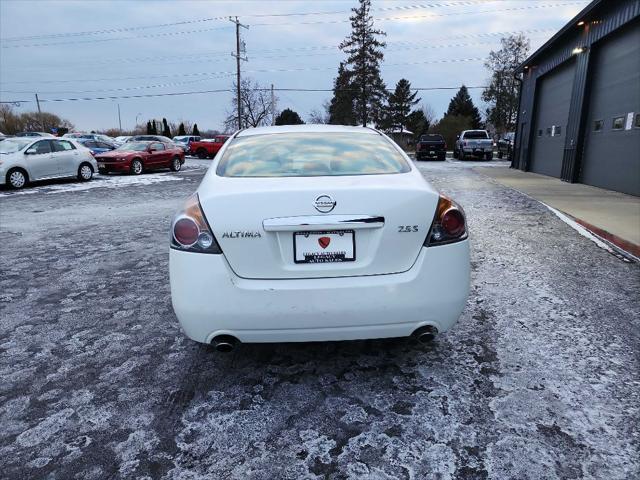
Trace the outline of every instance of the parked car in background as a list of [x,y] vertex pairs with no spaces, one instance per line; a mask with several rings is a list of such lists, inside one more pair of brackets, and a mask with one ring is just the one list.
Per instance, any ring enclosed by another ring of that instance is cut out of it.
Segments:
[[192,141],[190,144],[189,153],[196,156],[201,159],[209,158],[213,159],[229,137],[228,135],[218,135],[211,139],[206,139],[199,141]]
[[497,141],[497,155],[499,159],[505,157],[510,160],[513,152],[513,144],[515,136],[515,132],[507,132],[500,137]]
[[467,301],[470,277],[469,243],[464,212],[456,202],[440,194],[429,184],[400,147],[384,135],[370,128],[329,125],[289,125],[244,129],[227,142],[195,193],[188,199],[172,221],[169,259],[172,305],[186,335],[196,341],[213,345],[218,351],[230,351],[237,342],[299,342],[413,336],[424,342],[455,325]]
[[17,137],[45,137],[54,138],[56,137],[52,134],[44,132],[21,132],[14,135]]
[[114,139],[113,138],[103,134],[86,133],[76,132],[71,133],[63,134],[62,138],[85,139],[90,139],[104,142],[113,143]]
[[462,132],[457,138],[453,153],[454,158],[458,158],[463,161],[469,157],[483,157],[490,161],[493,157],[493,142],[486,130],[467,130]]
[[128,142],[109,152],[96,155],[95,158],[98,163],[98,169],[101,174],[108,174],[109,172],[128,173],[135,175],[139,175],[145,171],[168,168],[174,171],[179,171],[184,161],[184,153],[181,148],[177,147],[171,143],[155,141],[135,141]]
[[29,182],[61,178],[76,177],[83,182],[91,179],[98,166],[90,151],[79,144],[70,139],[16,137],[7,139],[0,143],[0,185],[7,185],[13,188],[18,189],[25,187]]
[[201,136],[186,135],[184,136],[173,136],[173,140],[175,144],[182,147],[186,154],[190,151],[190,146],[191,142],[201,141]]
[[117,146],[116,144],[109,142],[97,140],[89,139],[77,139],[77,142],[81,144],[90,150],[94,155],[114,150]]
[[172,139],[165,136],[159,135],[135,135],[137,136],[132,136],[124,143],[135,142],[146,141],[150,141],[168,143],[172,145],[175,145]]
[[114,143],[119,146],[126,142],[132,136],[119,136],[114,138]]
[[421,136],[419,140],[416,144],[416,151],[415,149],[416,160],[435,159],[442,161],[445,161],[447,145],[441,134],[426,134]]

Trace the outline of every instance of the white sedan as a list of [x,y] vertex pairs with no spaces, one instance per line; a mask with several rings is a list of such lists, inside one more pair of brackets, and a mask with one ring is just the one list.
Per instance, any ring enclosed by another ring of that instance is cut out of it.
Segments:
[[71,139],[62,138],[24,137],[16,137],[6,139],[0,143],[0,185],[7,185],[15,189],[23,188],[32,181],[77,177],[80,181],[87,181],[92,179],[94,173],[98,171],[98,166],[90,150]]
[[433,189],[405,154],[390,138],[370,128],[318,125],[255,128],[240,131],[225,143],[200,185],[173,220],[170,250],[170,278],[173,308],[187,336],[196,341],[214,345],[218,351],[231,351],[238,342],[296,342],[415,336],[422,341],[431,340],[436,333],[448,330],[458,320],[467,300],[470,274],[469,243],[464,212],[458,204]]

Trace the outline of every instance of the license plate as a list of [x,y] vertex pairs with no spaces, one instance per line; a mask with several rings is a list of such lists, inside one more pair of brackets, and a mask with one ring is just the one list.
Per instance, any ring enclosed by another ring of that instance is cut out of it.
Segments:
[[104,162],[98,162],[98,166],[99,168],[103,168],[107,166],[106,165]]
[[293,237],[294,249],[294,259],[295,263],[331,263],[355,261],[355,232],[352,230],[342,230],[340,231],[323,231],[295,232]]
[[430,151],[429,153],[432,155],[436,154],[435,153],[435,151]]

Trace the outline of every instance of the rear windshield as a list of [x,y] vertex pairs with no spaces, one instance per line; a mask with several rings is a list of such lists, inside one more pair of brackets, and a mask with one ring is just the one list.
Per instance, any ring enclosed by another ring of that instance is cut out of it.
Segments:
[[229,177],[290,177],[358,175],[403,173],[410,171],[410,167],[398,150],[382,136],[373,134],[333,133],[291,133],[258,135],[235,138],[227,147],[223,157],[217,167],[217,175]]
[[425,135],[422,135],[420,138],[421,141],[443,141],[443,137],[441,135],[437,134],[429,134]]
[[485,131],[480,130],[478,131],[468,131],[464,133],[464,138],[467,139],[488,139],[488,133]]
[[136,142],[128,142],[117,148],[116,150],[121,151],[144,151],[147,149],[148,143]]

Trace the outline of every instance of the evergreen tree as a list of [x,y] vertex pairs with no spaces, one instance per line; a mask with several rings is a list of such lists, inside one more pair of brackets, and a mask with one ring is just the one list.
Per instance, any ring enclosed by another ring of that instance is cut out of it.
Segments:
[[163,131],[162,135],[166,137],[171,138],[171,132],[167,121],[166,118],[164,118],[162,119],[163,127]]
[[153,130],[152,128],[151,121],[148,121],[147,124],[146,129],[146,133],[149,135],[153,134]]
[[155,135],[159,134],[158,133],[157,125],[155,120],[153,120],[151,124],[151,134]]
[[409,81],[405,79],[401,79],[396,85],[395,90],[387,96],[387,104],[383,110],[383,122],[387,128],[396,129],[404,129],[407,127],[409,116],[411,112],[411,108],[422,99],[416,98],[417,92],[411,92],[411,86]]
[[407,118],[406,126],[407,130],[409,130],[414,133],[414,137],[417,141],[423,133],[424,135],[429,130],[430,124],[428,119],[422,109],[417,109],[410,113]]
[[185,127],[183,122],[181,122],[179,126],[178,132],[178,136],[185,136],[186,134]]
[[368,122],[379,120],[382,102],[386,95],[386,87],[380,76],[380,63],[384,57],[382,50],[387,44],[377,39],[386,33],[373,27],[373,18],[370,12],[371,6],[371,0],[359,0],[359,6],[351,9],[353,13],[350,17],[352,32],[338,47],[348,55],[346,62],[352,78],[351,86],[355,91],[355,116],[357,121],[365,127]]
[[329,106],[329,123],[341,125],[355,125],[356,123],[354,108],[355,93],[351,83],[351,74],[345,67],[344,63],[341,61],[338,71],[338,75],[334,81],[333,96]]
[[192,133],[192,135],[196,136],[200,136],[200,131],[199,133],[198,127],[196,123],[194,123]]
[[288,108],[278,114],[275,120],[275,125],[295,125],[304,124],[304,122],[301,118],[298,113]]
[[451,100],[446,115],[449,116],[470,117],[471,121],[471,129],[478,129],[482,127],[482,120],[478,110],[473,103],[466,86],[462,85],[456,95]]

